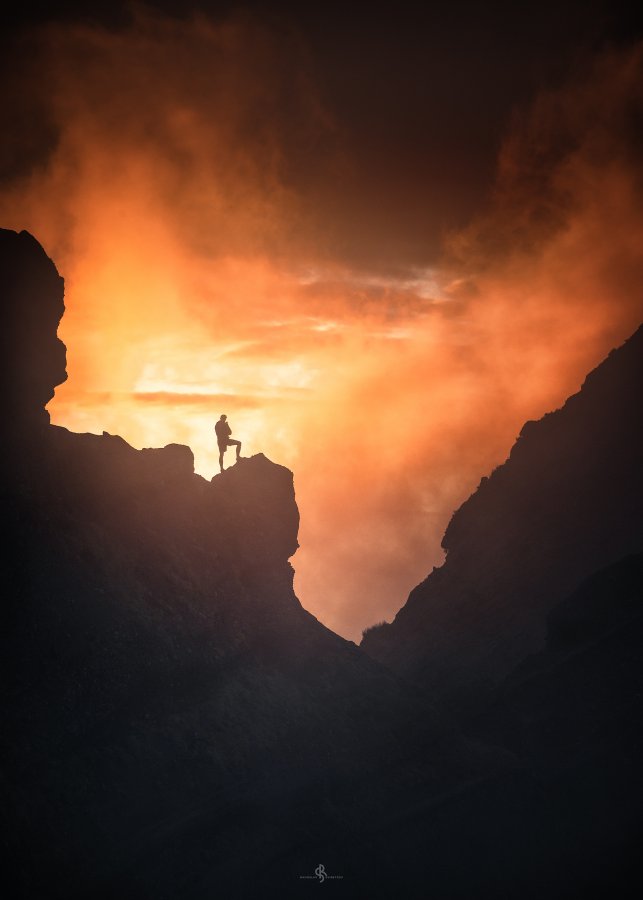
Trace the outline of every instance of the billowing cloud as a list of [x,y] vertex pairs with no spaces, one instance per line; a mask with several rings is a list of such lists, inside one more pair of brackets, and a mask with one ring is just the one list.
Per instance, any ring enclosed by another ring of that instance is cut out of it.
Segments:
[[[441,560],[440,539],[451,513],[490,468],[504,459],[523,421],[560,404],[607,351],[634,330],[642,315],[643,217],[641,213],[641,48],[602,58],[564,88],[541,95],[514,123],[500,156],[497,185],[488,209],[463,232],[451,235],[443,259],[418,258],[416,266],[352,268],[338,248],[330,204],[313,209],[294,172],[314,158],[322,185],[332,170],[351,171],[335,123],[316,93],[305,48],[295,34],[275,34],[245,18],[215,25],[201,17],[180,22],[145,14],[120,31],[71,26],[47,29],[32,39],[19,73],[24,108],[42,111],[38,128],[45,151],[16,164],[0,199],[3,227],[27,228],[41,240],[67,279],[67,310],[60,332],[69,349],[69,379],[50,406],[53,421],[77,430],[117,432],[139,447],[182,441],[195,449],[198,470],[209,477],[217,468],[213,421],[225,411],[247,454],[261,451],[292,468],[302,517],[296,584],[302,603],[330,626],[354,638],[369,623],[394,615],[411,587]],[[16,129],[13,140],[29,145],[30,131]],[[354,237],[362,246],[368,229]]]

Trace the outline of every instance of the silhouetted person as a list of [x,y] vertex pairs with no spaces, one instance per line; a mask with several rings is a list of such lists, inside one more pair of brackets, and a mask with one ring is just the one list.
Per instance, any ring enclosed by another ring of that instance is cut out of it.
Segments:
[[229,446],[236,446],[236,460],[240,460],[241,442],[230,438],[232,433],[225,414],[222,414],[215,425],[215,428],[219,450],[219,461],[221,472],[224,472],[223,459],[225,451]]

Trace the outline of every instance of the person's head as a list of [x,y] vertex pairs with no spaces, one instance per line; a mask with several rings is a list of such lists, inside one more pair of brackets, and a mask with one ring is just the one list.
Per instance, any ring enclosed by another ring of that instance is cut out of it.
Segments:
[[225,421],[227,419],[227,415],[225,414],[221,414],[220,419],[221,420]]

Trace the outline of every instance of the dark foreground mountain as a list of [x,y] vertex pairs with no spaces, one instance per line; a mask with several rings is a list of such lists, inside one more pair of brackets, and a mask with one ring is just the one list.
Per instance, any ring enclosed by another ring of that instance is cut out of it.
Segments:
[[[633,896],[641,891],[639,851],[643,819],[643,419],[640,408],[643,383],[643,327],[610,355],[561,409],[525,426],[506,463],[482,481],[476,493],[455,513],[443,540],[447,561],[414,590],[392,624],[368,630],[361,645],[367,652],[428,691],[437,708],[450,709],[467,733],[512,753],[523,776],[500,778],[497,788],[482,787],[476,816],[475,790],[466,791],[460,822],[470,821],[469,841],[505,879],[495,886],[502,897],[570,897]],[[488,829],[478,830],[483,809],[487,814]],[[493,875],[479,895],[488,897]],[[404,846],[413,846],[410,828]]]
[[392,624],[368,630],[361,646],[375,658],[425,686],[436,704],[474,706],[529,654],[544,647],[548,613],[593,573],[643,548],[643,418],[640,407],[643,390],[643,327],[588,376],[581,390],[560,409],[525,425],[507,461],[481,482],[478,489],[453,516],[442,541],[447,561],[414,590]]
[[[355,898],[586,897],[591,886],[616,895],[631,878],[640,801],[640,562],[635,555],[638,520],[616,503],[609,537],[579,522],[596,575],[581,585],[579,555],[570,554],[570,573],[535,525],[530,532],[541,568],[561,573],[545,599],[537,592],[514,598],[515,612],[499,585],[488,610],[470,608],[450,637],[454,656],[466,660],[478,631],[500,633],[509,680],[494,655],[493,678],[499,685],[473,717],[433,712],[433,701],[461,693],[478,671],[476,654],[449,677],[442,652],[440,694],[402,677],[400,660],[408,649],[412,679],[420,679],[416,648],[429,658],[430,616],[417,618],[414,640],[398,653],[393,638],[381,651],[397,672],[326,629],[302,608],[293,592],[290,560],[297,547],[298,516],[291,473],[258,454],[208,482],[194,474],[191,450],[177,445],[139,452],[114,435],[78,435],[50,425],[44,406],[65,377],[64,348],[55,333],[63,308],[63,284],[53,264],[30,235],[0,231],[0,291],[3,321],[4,460],[0,470],[5,584],[0,648],[4,724],[0,735],[3,877],[13,896],[29,898],[174,898],[307,896],[313,889]],[[626,435],[616,428],[605,434],[605,450],[585,446],[585,456],[614,454],[597,491],[600,498],[623,497],[621,481],[634,476],[620,443]],[[550,638],[531,659],[525,623],[539,622],[544,634],[549,611]],[[498,535],[504,517],[523,502],[513,486],[496,507]],[[457,532],[463,561],[487,520]],[[488,544],[487,566],[507,567],[502,538]],[[522,467],[536,479],[548,441]],[[603,405],[616,418],[617,395]],[[572,436],[559,444],[573,452]]]
[[364,830],[390,820],[390,810],[420,792],[427,798],[440,796],[498,768],[491,754],[484,757],[434,719],[423,696],[309,615],[294,596],[291,557],[297,549],[298,516],[291,472],[260,455],[245,459],[210,482],[194,474],[191,450],[181,446],[137,451],[117,436],[77,435],[50,425],[44,406],[65,376],[64,347],[55,335],[63,308],[63,283],[51,261],[30,234],[1,231],[0,244],[5,363],[15,371],[4,380],[8,408],[3,437],[5,457],[0,476],[4,525],[5,592],[1,655],[4,713],[1,746],[5,874],[19,886],[18,895],[40,897],[100,896],[185,897],[286,894],[319,864],[375,890],[381,865]]

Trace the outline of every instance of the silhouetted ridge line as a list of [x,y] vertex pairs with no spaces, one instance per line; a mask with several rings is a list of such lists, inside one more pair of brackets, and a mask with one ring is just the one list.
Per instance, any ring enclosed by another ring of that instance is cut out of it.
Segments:
[[588,375],[580,391],[568,399],[562,408],[524,426],[506,462],[493,471],[452,517],[442,543],[447,552],[445,564],[414,589],[392,624],[368,630],[361,645],[368,653],[427,687],[436,702],[474,704],[529,653],[543,647],[548,612],[593,571],[643,548],[643,425],[639,407],[643,378],[643,327]]

